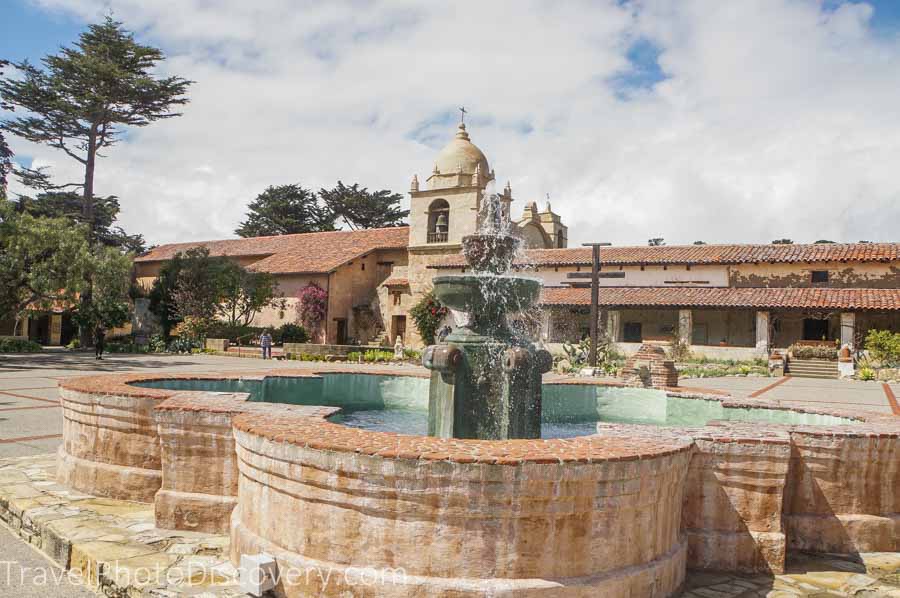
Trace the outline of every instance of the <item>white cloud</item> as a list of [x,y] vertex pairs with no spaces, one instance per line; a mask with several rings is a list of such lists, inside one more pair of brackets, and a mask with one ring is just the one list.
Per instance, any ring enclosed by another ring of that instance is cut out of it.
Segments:
[[[746,2],[644,0],[639,2],[378,2],[191,0],[37,0],[41,6],[94,20],[111,6],[117,18],[171,55],[164,69],[195,80],[184,116],[135,131],[99,165],[98,192],[122,197],[122,225],[156,242],[231,236],[249,201],[268,184],[298,182],[316,189],[339,179],[406,192],[411,174],[428,175],[438,145],[453,134],[453,123],[441,122],[461,103],[470,108],[472,139],[485,151],[502,184],[510,178],[519,207],[548,193],[570,226],[571,241],[606,240],[642,244],[648,237],[663,236],[670,242],[754,242],[787,236],[799,240],[895,240],[900,214],[900,87],[900,46],[870,30],[871,6],[851,3],[828,12],[815,0],[762,0]],[[667,78],[650,88],[632,91],[627,102],[617,98],[613,76],[629,68],[626,52],[631,41],[644,37],[660,49],[659,62]],[[73,173],[58,155],[16,141],[14,149]]]

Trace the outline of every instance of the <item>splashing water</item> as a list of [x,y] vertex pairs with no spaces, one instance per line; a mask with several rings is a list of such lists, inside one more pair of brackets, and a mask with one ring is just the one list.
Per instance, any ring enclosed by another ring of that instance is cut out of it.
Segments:
[[522,248],[522,240],[514,234],[505,200],[492,192],[484,197],[479,215],[479,231],[462,239],[463,254],[473,270],[472,274],[437,276],[433,281],[436,295],[449,309],[468,313],[467,323],[447,337],[447,344],[427,348],[423,360],[425,366],[442,375],[432,378],[428,430],[436,435],[469,438],[534,438],[540,436],[541,374],[549,370],[552,360],[546,350],[535,346],[517,330],[510,327],[508,315],[525,311],[537,302],[542,284],[539,279],[511,274],[514,261]]

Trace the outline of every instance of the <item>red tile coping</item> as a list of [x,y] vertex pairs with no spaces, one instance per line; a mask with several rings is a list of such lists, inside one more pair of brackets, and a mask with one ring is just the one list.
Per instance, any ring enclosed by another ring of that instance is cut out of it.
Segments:
[[43,435],[23,437],[0,439],[0,444],[7,444],[40,440],[62,438],[62,434],[52,434],[50,435]]
[[900,416],[900,406],[895,395],[893,391],[888,383],[883,383],[883,389],[887,399],[892,411],[895,416]]
[[[56,399],[49,399],[18,393],[19,392],[0,391],[0,395],[6,395],[19,398],[23,398],[35,401],[44,402],[50,403],[58,405],[60,400]],[[47,387],[50,388],[56,388],[54,387]],[[18,390],[23,390],[21,389],[15,389]]]
[[[362,370],[342,364],[328,365],[314,369],[204,374],[192,373],[179,374],[141,373],[79,377],[61,382],[60,387],[79,392],[155,399],[161,401],[156,410],[169,411],[220,412],[234,415],[233,424],[237,429],[275,441],[317,449],[356,453],[391,458],[507,465],[526,463],[599,462],[656,458],[688,449],[696,437],[732,442],[782,442],[781,435],[796,432],[814,436],[867,437],[900,437],[900,419],[890,415],[778,405],[762,400],[733,400],[730,395],[675,388],[666,391],[669,396],[719,401],[726,407],[779,409],[853,419],[859,422],[852,425],[814,426],[721,421],[694,428],[665,428],[635,425],[599,426],[597,435],[560,439],[515,440],[497,441],[450,439],[363,430],[329,422],[323,419],[340,409],[327,407],[245,402],[243,393],[221,393],[153,389],[131,386],[134,382],[151,380],[257,378],[262,376],[285,377],[311,377],[326,373],[351,373],[429,377],[424,370],[373,367]],[[547,383],[623,387],[622,382],[591,379],[548,377]],[[610,433],[618,428],[622,434]]]
[[[830,244],[750,245],[746,244],[669,246],[614,246],[601,248],[601,260],[604,265],[628,265],[743,264],[766,263],[861,262],[890,262],[900,260],[900,243],[836,243]],[[520,266],[590,266],[592,262],[592,249],[583,247],[557,249],[529,249],[515,263]],[[460,268],[468,265],[461,253],[433,260],[432,268]]]
[[205,373],[143,373],[109,374],[73,377],[60,381],[59,388],[80,392],[96,394],[165,400],[185,391],[181,390],[158,389],[134,386],[138,382],[173,380],[203,380],[248,379],[267,377],[282,377],[289,378],[316,377],[322,374],[335,373],[350,373],[368,375],[393,375],[426,378],[430,375],[426,372],[403,368],[375,367],[364,369],[355,369],[342,364],[324,365],[313,369],[285,369],[250,371]]
[[307,405],[299,405],[253,401],[246,401],[246,393],[211,393],[207,391],[178,391],[176,395],[154,407],[155,411],[203,412],[235,415],[242,413],[272,413],[324,419],[340,411],[339,407]]
[[[754,309],[774,308],[785,309],[836,309],[894,311],[900,310],[900,289],[854,288],[820,288],[694,287],[604,287],[600,297],[600,307],[671,307],[739,308]],[[543,287],[540,304],[551,307],[590,306],[590,288]]]
[[757,390],[749,395],[748,394],[749,398],[756,398],[777,387],[791,379],[791,375],[784,375],[777,381]]
[[512,440],[496,441],[440,438],[384,432],[374,432],[310,418],[275,417],[259,414],[241,414],[233,420],[234,427],[240,431],[262,437],[274,442],[287,443],[306,448],[378,456],[384,458],[503,465],[519,465],[525,463],[557,463],[576,462],[583,463],[637,460],[662,457],[690,450],[693,442],[689,439],[663,436],[656,438],[611,438],[600,436],[585,436],[561,439]]
[[[315,369],[288,369],[230,372],[204,373],[137,373],[84,376],[64,380],[59,383],[60,388],[92,394],[154,399],[163,402],[187,391],[202,394],[206,391],[193,391],[157,389],[134,386],[135,382],[158,380],[216,380],[236,378],[250,379],[265,377],[285,377],[289,378],[312,377],[330,373],[349,373],[367,375],[391,375],[427,378],[431,375],[423,369],[372,366],[363,369],[339,363],[318,365]],[[721,401],[725,407],[746,408],[761,408],[793,411],[801,413],[826,415],[866,422],[894,417],[875,412],[823,409],[813,407],[775,404],[762,400],[747,399],[738,401],[723,391],[685,387],[670,387],[661,390],[673,397]],[[643,388],[616,380],[597,378],[576,378],[551,375],[545,378],[545,384],[603,386],[619,388],[628,387]],[[205,392],[207,397],[216,396]]]

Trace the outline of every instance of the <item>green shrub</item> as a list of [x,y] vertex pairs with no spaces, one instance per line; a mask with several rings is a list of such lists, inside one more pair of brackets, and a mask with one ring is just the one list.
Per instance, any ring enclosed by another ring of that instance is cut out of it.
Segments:
[[309,336],[305,328],[300,325],[292,323],[286,323],[273,332],[273,341],[277,343],[305,343],[309,341]]
[[889,367],[895,367],[900,364],[900,333],[893,333],[887,330],[870,330],[867,335],[865,341],[865,347],[871,357],[881,363],[882,366]]
[[679,376],[687,378],[702,378],[715,377],[744,376],[753,375],[764,376],[768,376],[768,369],[767,365],[761,365],[754,362],[735,362],[733,366],[726,363],[687,364],[678,366]]
[[691,345],[682,338],[680,334],[675,333],[672,337],[668,351],[668,357],[673,360],[678,361],[688,361],[691,357]]
[[156,353],[162,353],[166,351],[166,342],[164,336],[161,334],[156,334],[150,337],[148,347],[149,352]]
[[80,340],[77,338],[73,338],[66,346],[67,348],[71,350],[75,350],[80,348]]
[[380,350],[367,350],[363,356],[363,361],[371,363],[388,362],[393,360],[394,356],[393,352]]
[[42,349],[41,345],[32,341],[23,339],[7,338],[0,338],[0,353],[31,353],[40,352]]
[[202,347],[198,340],[182,337],[175,338],[168,346],[167,352],[172,353],[192,353],[193,349],[198,349]]
[[868,381],[875,380],[876,376],[875,370],[866,367],[860,369],[858,373],[858,380]]
[[287,354],[287,359],[292,360],[309,362],[313,362],[324,361],[325,357],[322,355],[313,354],[302,352],[300,353],[291,353]]
[[404,349],[403,354],[405,359],[411,361],[416,362],[420,362],[422,358],[422,354],[420,351],[413,349]]
[[789,349],[794,359],[818,359],[837,360],[838,356],[838,351],[836,346],[816,346],[794,345]]
[[353,363],[359,362],[362,353],[358,351],[352,351],[347,354],[347,361],[350,362],[355,362]]

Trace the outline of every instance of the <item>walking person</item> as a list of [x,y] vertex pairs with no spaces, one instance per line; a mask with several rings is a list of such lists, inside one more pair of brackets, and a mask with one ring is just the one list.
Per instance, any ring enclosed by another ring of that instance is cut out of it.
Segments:
[[271,359],[272,337],[268,329],[266,329],[263,333],[260,338],[260,342],[262,349],[262,355],[263,359]]
[[105,347],[105,337],[106,333],[102,326],[97,326],[94,333],[95,351],[95,359],[100,360],[102,359],[102,355]]

